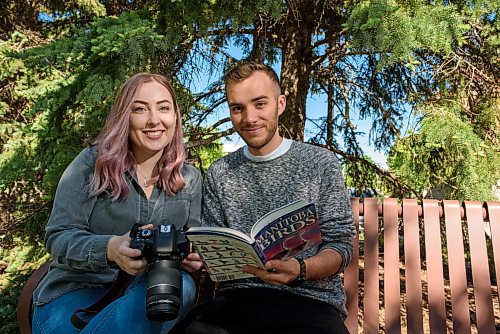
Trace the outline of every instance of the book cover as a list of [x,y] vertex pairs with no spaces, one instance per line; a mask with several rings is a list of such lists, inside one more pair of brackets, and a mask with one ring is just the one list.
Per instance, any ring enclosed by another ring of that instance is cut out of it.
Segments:
[[271,211],[259,219],[252,228],[249,236],[239,231],[224,227],[192,227],[186,233],[187,238],[192,242],[196,250],[203,260],[212,280],[216,282],[230,280],[253,277],[255,276],[242,272],[243,265],[252,265],[264,269],[264,263],[272,259],[286,260],[295,256],[302,252],[319,244],[322,239],[315,204],[300,200]]
[[294,257],[303,251],[319,244],[322,240],[315,204],[299,201],[278,209],[281,214],[275,215],[275,211],[268,216],[261,218],[253,227],[251,233],[252,239],[260,251],[263,255],[264,262],[273,259],[278,259],[285,260]]

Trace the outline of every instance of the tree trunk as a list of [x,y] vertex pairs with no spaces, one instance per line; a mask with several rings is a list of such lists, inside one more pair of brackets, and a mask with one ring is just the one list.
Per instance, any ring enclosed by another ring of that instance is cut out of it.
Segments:
[[330,79],[327,84],[328,84],[327,89],[328,90],[327,94],[328,98],[327,105],[327,120],[326,127],[327,125],[326,134],[327,132],[326,141],[327,147],[334,147],[334,135],[333,131],[334,121],[334,106],[335,108],[334,94],[333,89],[334,91],[334,84],[333,84]]
[[282,51],[281,84],[283,91],[287,98],[287,107],[285,111],[281,116],[280,127],[281,134],[285,137],[300,141],[303,141],[306,115],[306,101],[309,88],[309,78],[311,70],[311,41],[313,22],[312,6],[306,1],[288,1],[288,9],[287,18],[284,23],[284,37]]
[[267,18],[260,13],[254,22],[255,28],[253,34],[253,46],[249,56],[248,60],[254,61],[260,63],[264,62],[266,49],[267,27]]

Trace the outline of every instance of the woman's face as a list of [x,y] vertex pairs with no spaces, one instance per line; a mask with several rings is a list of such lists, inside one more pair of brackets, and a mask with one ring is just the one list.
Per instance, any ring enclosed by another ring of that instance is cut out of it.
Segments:
[[141,84],[132,99],[130,119],[130,130],[129,135],[132,145],[132,151],[137,159],[141,160],[160,153],[171,141],[174,135],[176,120],[176,115],[174,103],[172,96],[167,88],[155,81],[152,81]]

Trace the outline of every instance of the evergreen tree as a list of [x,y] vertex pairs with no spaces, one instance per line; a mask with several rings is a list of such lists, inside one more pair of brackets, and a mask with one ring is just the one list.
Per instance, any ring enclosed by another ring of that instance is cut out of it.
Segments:
[[[500,110],[498,77],[500,65],[498,55],[500,42],[498,16],[500,5],[497,1],[474,1],[472,2],[457,2],[456,6],[458,11],[465,19],[469,27],[462,42],[445,55],[432,54],[432,71],[434,80],[430,90],[432,94],[421,100],[416,109],[422,117],[422,122],[417,125],[415,132],[406,137],[398,139],[390,151],[389,165],[399,177],[404,178],[414,189],[433,197],[444,198],[455,198],[461,200],[499,200],[500,160],[499,138],[500,132]],[[429,59],[430,55],[421,52],[425,59]]]
[[[422,190],[396,170],[386,171],[364,158],[358,140],[359,132],[353,119],[356,114],[373,121],[369,134],[372,145],[379,150],[388,150],[399,135],[410,107],[422,109],[438,100],[438,96],[467,101],[464,120],[485,137],[496,139],[497,130],[494,115],[476,112],[481,101],[472,97],[497,92],[495,65],[491,63],[498,45],[496,12],[499,6],[493,1],[461,1],[438,4],[420,1],[373,0],[338,2],[330,1],[223,1],[205,0],[130,2],[81,0],[57,5],[50,2],[9,3],[3,10],[11,10],[23,6],[37,13],[35,23],[24,23],[25,18],[1,28],[9,37],[2,45],[1,67],[0,140],[0,170],[4,177],[0,184],[3,221],[12,221],[26,235],[41,235],[58,179],[65,167],[85,143],[95,138],[104,121],[116,90],[126,77],[138,71],[160,72],[173,78],[180,96],[190,149],[207,144],[231,133],[232,129],[218,131],[228,124],[228,118],[221,118],[212,125],[205,122],[225,102],[219,75],[239,60],[251,59],[273,64],[281,63],[282,86],[288,98],[288,108],[282,118],[282,134],[302,141],[307,118],[314,126],[310,141],[333,151],[348,165],[351,172],[367,174],[367,169],[374,170],[393,193],[420,196]],[[307,95],[322,92],[328,96],[328,114],[311,120],[305,107]],[[188,88],[206,73],[215,77],[205,91],[194,94]],[[242,56],[236,59],[227,51],[230,44],[240,48]],[[30,27],[14,33],[9,27]]]

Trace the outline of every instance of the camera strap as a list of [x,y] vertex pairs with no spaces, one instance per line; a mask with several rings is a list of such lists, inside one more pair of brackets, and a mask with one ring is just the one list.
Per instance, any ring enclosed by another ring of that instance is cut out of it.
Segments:
[[84,309],[78,309],[72,314],[71,318],[71,322],[73,326],[81,330],[87,325],[89,321],[81,317],[81,315],[89,315],[95,315],[115,300],[124,295],[128,287],[134,278],[134,276],[130,275],[122,270],[120,268],[116,279],[102,297],[93,304],[88,307]]

